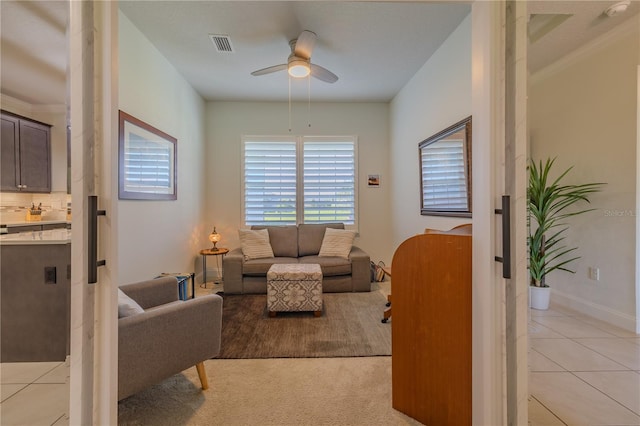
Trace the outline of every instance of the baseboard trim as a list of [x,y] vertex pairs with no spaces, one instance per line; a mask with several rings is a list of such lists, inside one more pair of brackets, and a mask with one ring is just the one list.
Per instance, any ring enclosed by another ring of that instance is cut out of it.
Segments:
[[[207,266],[206,271],[207,282],[217,281],[221,281],[223,279],[219,278],[222,276],[221,272],[222,272],[221,268],[214,267],[210,268],[208,267]],[[200,283],[204,283],[204,275],[202,271],[198,272],[200,273],[196,273],[196,281]]]
[[632,332],[636,331],[636,317],[623,313],[573,295],[567,294],[552,288],[551,300],[556,304],[589,316]]

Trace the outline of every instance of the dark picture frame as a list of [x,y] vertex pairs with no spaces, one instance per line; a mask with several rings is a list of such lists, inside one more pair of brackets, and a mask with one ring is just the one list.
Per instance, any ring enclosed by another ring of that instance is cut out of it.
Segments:
[[472,157],[471,153],[472,141],[472,117],[469,116],[439,132],[419,143],[420,179],[421,215],[427,215],[461,217],[472,217],[472,182],[471,178],[472,166]]
[[177,139],[142,121],[120,110],[119,112],[119,199],[138,200],[177,200]]

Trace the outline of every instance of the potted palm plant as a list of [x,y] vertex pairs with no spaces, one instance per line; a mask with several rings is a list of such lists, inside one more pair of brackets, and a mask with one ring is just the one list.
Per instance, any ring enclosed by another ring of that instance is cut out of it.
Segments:
[[528,236],[531,307],[537,309],[547,309],[549,304],[550,289],[546,281],[546,275],[555,270],[559,270],[576,273],[568,268],[568,264],[580,258],[573,253],[578,247],[568,247],[563,243],[568,226],[565,219],[594,210],[590,208],[581,210],[567,209],[579,202],[590,202],[588,196],[601,190],[603,183],[591,183],[572,185],[565,185],[561,183],[572,167],[566,170],[553,181],[549,176],[552,167],[556,158],[537,163],[531,162],[529,168],[529,183],[527,192],[528,200]]

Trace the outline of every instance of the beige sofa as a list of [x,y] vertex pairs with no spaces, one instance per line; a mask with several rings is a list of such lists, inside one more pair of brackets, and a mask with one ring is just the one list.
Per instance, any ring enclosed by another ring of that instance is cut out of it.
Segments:
[[223,258],[224,284],[224,294],[261,294],[266,293],[266,274],[272,264],[279,263],[311,263],[320,265],[323,275],[323,292],[364,292],[371,291],[370,272],[370,259],[368,254],[358,247],[353,246],[348,259],[337,257],[318,257],[327,226],[338,229],[344,229],[344,223],[333,223],[329,224],[306,224],[286,226],[255,226],[251,229],[268,229],[269,239],[275,257],[258,259],[245,260],[240,247],[231,251]]

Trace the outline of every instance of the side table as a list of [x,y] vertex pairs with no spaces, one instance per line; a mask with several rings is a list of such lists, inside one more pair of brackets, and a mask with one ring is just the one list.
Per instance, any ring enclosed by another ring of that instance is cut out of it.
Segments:
[[206,249],[200,250],[200,255],[202,256],[203,264],[203,282],[204,288],[206,288],[207,280],[207,270],[206,266],[207,256],[215,256],[216,258],[217,265],[219,272],[220,270],[217,280],[213,280],[214,284],[218,283],[223,280],[223,268],[220,262],[220,258],[224,258],[224,257],[230,250],[226,248],[218,248],[216,249]]
[[[178,280],[179,300],[187,300],[190,298],[195,298],[195,273],[191,272],[180,272],[178,273],[162,273],[154,278],[159,278],[165,276],[172,276]],[[191,281],[191,295],[189,298],[189,292],[187,286],[187,281],[189,278]]]

